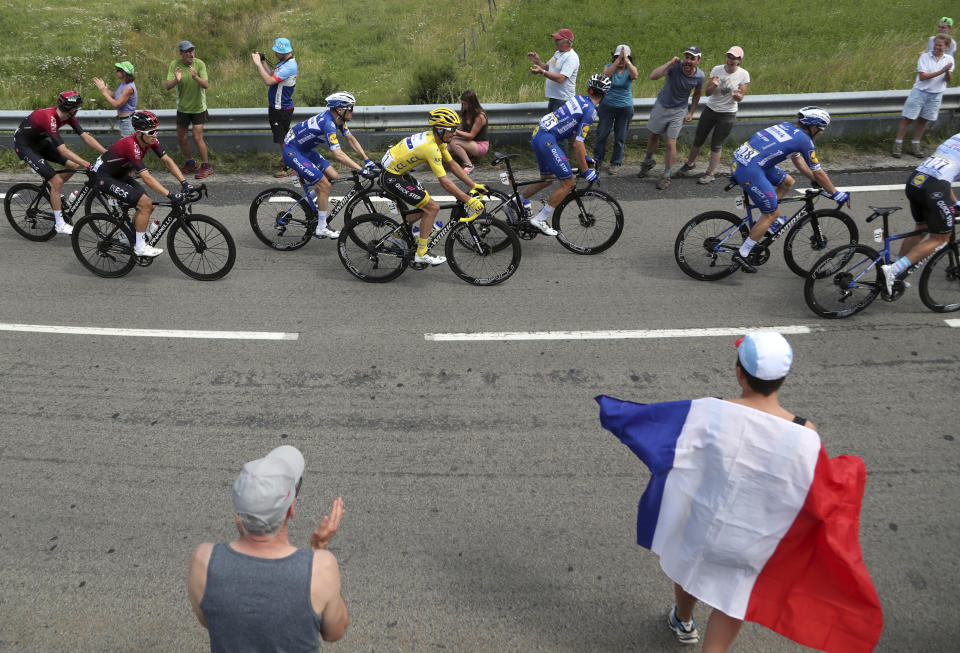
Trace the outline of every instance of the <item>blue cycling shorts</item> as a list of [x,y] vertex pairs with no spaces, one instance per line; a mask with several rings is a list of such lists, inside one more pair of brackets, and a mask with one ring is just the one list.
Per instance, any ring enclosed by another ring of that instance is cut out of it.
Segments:
[[307,186],[312,185],[323,178],[325,169],[331,165],[323,156],[313,150],[303,152],[293,147],[287,146],[283,148],[282,158],[285,164],[290,168],[296,171]]
[[534,132],[531,142],[541,175],[554,175],[560,180],[571,178],[573,174],[567,156],[557,143],[556,135],[550,131],[544,131],[537,128]]
[[783,182],[787,175],[784,170],[776,166],[766,169],[753,165],[744,165],[734,160],[731,169],[732,177],[743,189],[748,195],[750,199],[763,214],[771,213],[778,208],[778,200],[775,188]]

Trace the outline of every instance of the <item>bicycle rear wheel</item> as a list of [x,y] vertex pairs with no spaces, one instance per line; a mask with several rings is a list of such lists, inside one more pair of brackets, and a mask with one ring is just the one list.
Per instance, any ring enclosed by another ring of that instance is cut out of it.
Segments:
[[928,262],[921,275],[919,286],[921,300],[930,309],[936,312],[951,312],[960,310],[960,249],[956,242],[951,242]]
[[446,239],[445,250],[448,265],[457,276],[468,283],[479,286],[487,286],[499,284],[507,279],[516,271],[521,259],[521,247],[520,240],[514,231],[501,221],[484,214],[471,222],[461,223],[453,229]]
[[[394,201],[381,187],[372,187],[355,195],[348,203],[344,209],[344,224],[352,220],[356,217],[367,214],[378,214],[387,215],[389,203]],[[395,219],[399,220],[399,213]]]
[[131,220],[130,212],[132,211],[133,207],[94,189],[87,194],[84,207],[84,214],[99,213],[104,213],[123,220]]
[[613,245],[620,237],[624,224],[622,209],[615,199],[607,193],[594,189],[586,189],[574,191],[561,201],[553,213],[552,226],[559,232],[557,238],[563,247],[577,254],[589,255],[601,253]]
[[804,298],[809,308],[819,316],[827,318],[843,318],[851,316],[866,308],[879,294],[884,284],[880,256],[876,251],[863,245],[846,245],[834,249],[819,259],[813,266],[804,283]]
[[677,236],[674,248],[675,259],[679,267],[689,276],[698,280],[717,280],[731,275],[740,267],[732,261],[732,257],[740,248],[749,231],[742,219],[727,211],[709,211],[696,216],[686,223]]
[[220,223],[209,216],[197,214],[187,214],[171,226],[167,241],[170,256],[175,265],[185,274],[197,280],[217,280],[229,273],[235,263],[236,255],[236,247],[229,231]]
[[340,232],[337,251],[342,264],[356,278],[369,283],[381,283],[390,281],[401,275],[409,264],[414,252],[414,245],[408,232],[396,221],[382,214],[365,214],[357,217],[346,224]]
[[4,209],[7,219],[16,232],[26,239],[34,241],[45,241],[53,238],[56,234],[54,227],[55,223],[48,195],[42,186],[29,183],[20,183],[13,186],[8,190],[4,198]]
[[853,219],[841,211],[834,209],[822,209],[813,212],[798,222],[785,237],[783,250],[785,261],[792,272],[802,277],[806,277],[816,262],[829,249],[845,245],[856,245],[858,241],[858,229]]
[[136,260],[133,250],[135,235],[129,224],[107,214],[91,213],[80,218],[74,226],[71,236],[71,245],[78,260],[90,271],[99,277],[112,278],[126,275],[134,267]]
[[275,187],[263,191],[257,195],[251,203],[249,210],[249,219],[252,230],[259,240],[268,246],[279,251],[291,251],[303,247],[313,236],[317,222],[312,208],[299,192],[289,188]]

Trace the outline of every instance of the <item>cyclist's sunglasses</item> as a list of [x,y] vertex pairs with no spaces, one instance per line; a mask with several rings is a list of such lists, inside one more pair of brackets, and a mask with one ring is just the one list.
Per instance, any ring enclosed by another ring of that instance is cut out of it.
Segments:
[[158,133],[159,129],[153,129],[151,130],[138,130],[139,133],[150,136],[154,136]]
[[445,127],[435,126],[434,128],[439,131],[454,133],[458,130],[454,127]]

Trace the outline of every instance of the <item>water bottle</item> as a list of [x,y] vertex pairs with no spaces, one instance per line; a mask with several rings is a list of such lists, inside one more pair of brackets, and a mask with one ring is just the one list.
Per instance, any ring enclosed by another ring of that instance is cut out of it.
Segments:
[[443,223],[441,220],[437,219],[434,224],[433,226],[433,230],[434,232],[442,228],[443,227]]
[[388,209],[390,213],[394,214],[398,214],[399,212],[396,202],[392,201],[388,201]]
[[787,221],[786,217],[781,215],[769,226],[768,233],[771,235],[775,234],[778,231],[785,225]]
[[499,176],[500,182],[501,184],[509,186],[510,184],[508,173],[506,171],[502,171]]
[[64,208],[68,208],[73,205],[79,195],[79,190],[73,190],[70,194],[66,200],[66,204],[65,204]]
[[309,192],[309,194],[315,206],[318,202],[318,198],[317,193],[315,189],[311,188]]
[[160,221],[155,219],[150,222],[147,229],[146,234],[146,238],[151,238],[156,232],[161,224]]
[[412,225],[411,231],[414,239],[418,239],[420,235],[420,229],[419,222],[417,223]]

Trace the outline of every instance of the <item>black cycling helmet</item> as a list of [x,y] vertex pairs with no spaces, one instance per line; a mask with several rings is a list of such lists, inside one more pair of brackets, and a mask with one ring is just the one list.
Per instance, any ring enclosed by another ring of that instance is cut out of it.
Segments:
[[57,107],[66,112],[73,112],[79,110],[82,105],[82,97],[75,91],[64,91],[58,96],[57,103]]
[[136,111],[131,118],[131,122],[134,129],[138,131],[150,131],[159,128],[159,119],[153,112],[147,111]]
[[611,87],[612,81],[606,76],[598,73],[591,76],[588,81],[588,94],[594,94],[605,95]]

